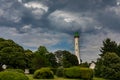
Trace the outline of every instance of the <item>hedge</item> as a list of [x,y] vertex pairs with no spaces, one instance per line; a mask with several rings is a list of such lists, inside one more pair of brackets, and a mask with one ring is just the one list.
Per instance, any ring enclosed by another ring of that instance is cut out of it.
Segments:
[[53,74],[56,74],[57,68],[49,68],[52,70]]
[[58,69],[57,67],[56,76],[60,77],[64,77],[64,68],[63,67],[59,67]]
[[6,69],[5,71],[17,72],[25,74],[23,73],[25,72],[21,69]]
[[16,72],[6,71],[2,71],[4,72],[0,72],[0,80],[29,80],[29,78],[22,73]]
[[36,70],[34,73],[33,78],[38,79],[53,79],[54,77],[54,75],[51,69],[49,68],[43,68]]
[[82,68],[80,69],[81,73],[81,78],[87,80],[92,80],[93,78],[93,74],[94,76],[93,70],[88,68]]
[[64,72],[64,76],[67,78],[72,78],[81,79],[88,80],[92,80],[93,76],[93,70],[88,68],[84,68],[76,67],[73,67],[69,68],[65,68]]

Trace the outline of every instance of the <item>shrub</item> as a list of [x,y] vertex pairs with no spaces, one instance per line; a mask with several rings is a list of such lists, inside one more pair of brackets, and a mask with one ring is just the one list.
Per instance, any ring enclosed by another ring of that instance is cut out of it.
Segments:
[[56,74],[57,68],[51,68],[51,69],[53,72],[53,74]]
[[33,78],[38,79],[53,79],[54,77],[54,75],[51,69],[49,68],[43,68],[36,70],[34,73]]
[[64,72],[64,76],[68,78],[80,78],[86,80],[92,80],[93,76],[93,70],[88,68],[84,68],[76,67],[72,67],[70,68],[66,68]]
[[29,78],[23,74],[21,73],[8,71],[2,71],[4,72],[0,72],[0,80],[29,80]]
[[64,68],[63,67],[59,67],[58,69],[57,67],[56,76],[61,77],[65,76],[64,75]]
[[81,78],[87,80],[92,80],[94,74],[92,69],[86,68],[81,68],[80,70],[81,74]]
[[25,72],[21,69],[6,69],[5,71],[17,72],[25,74],[23,73]]
[[2,65],[0,65],[0,71],[3,71]]
[[64,72],[64,76],[68,78],[81,78],[81,74],[80,67],[73,67],[69,68],[66,68]]

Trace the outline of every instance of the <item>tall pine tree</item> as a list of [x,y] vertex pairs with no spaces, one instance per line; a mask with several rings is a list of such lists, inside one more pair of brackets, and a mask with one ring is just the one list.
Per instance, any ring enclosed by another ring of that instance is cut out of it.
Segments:
[[103,41],[103,47],[101,47],[100,51],[103,53],[99,55],[102,56],[104,56],[105,53],[110,52],[118,53],[118,47],[116,42],[115,41],[111,41],[110,37],[109,39],[108,37],[107,39]]

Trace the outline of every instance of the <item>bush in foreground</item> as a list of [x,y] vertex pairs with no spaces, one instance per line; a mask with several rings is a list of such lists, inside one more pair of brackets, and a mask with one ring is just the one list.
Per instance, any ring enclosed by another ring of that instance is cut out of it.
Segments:
[[69,68],[66,68],[64,71],[64,76],[68,78],[81,78],[81,72],[79,67],[73,67]]
[[53,79],[54,77],[54,75],[51,69],[49,68],[43,68],[36,70],[34,73],[33,78],[38,79]]
[[68,78],[74,78],[88,80],[92,80],[93,76],[93,70],[88,68],[84,68],[76,67],[72,67],[70,68],[66,68],[64,71],[64,76]]
[[64,75],[64,68],[63,67],[59,67],[58,69],[57,67],[56,76],[61,77],[65,76]]
[[9,71],[14,72],[23,73],[24,75],[24,71],[21,69],[7,69],[4,71]]
[[93,78],[93,74],[94,76],[93,70],[88,68],[80,68],[81,74],[81,78],[87,80],[92,80]]
[[0,80],[29,80],[29,78],[22,73],[15,72],[7,71],[2,71],[4,72],[0,72]]
[[52,70],[53,74],[56,74],[57,68],[49,68]]

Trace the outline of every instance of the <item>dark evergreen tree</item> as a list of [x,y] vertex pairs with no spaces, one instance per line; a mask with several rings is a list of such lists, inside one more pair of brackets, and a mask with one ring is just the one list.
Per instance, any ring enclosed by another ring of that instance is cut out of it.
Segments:
[[108,52],[112,52],[117,53],[117,47],[118,49],[117,44],[115,41],[111,41],[110,37],[109,39],[108,37],[107,39],[103,41],[103,47],[101,47],[100,51],[102,52],[101,56],[102,56],[106,53]]
[[100,52],[101,50],[102,54],[100,54],[100,58],[98,59],[96,63],[95,72],[96,76],[106,78],[112,80],[119,80],[120,78],[120,45],[116,45],[118,44],[114,41],[110,41],[112,40],[108,38],[107,39],[103,41],[103,48],[102,46]]

